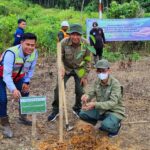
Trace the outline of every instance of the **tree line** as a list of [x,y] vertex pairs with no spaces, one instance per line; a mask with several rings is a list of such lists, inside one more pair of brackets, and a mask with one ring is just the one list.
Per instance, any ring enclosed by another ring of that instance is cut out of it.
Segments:
[[[98,9],[99,0],[27,0],[33,3],[36,3],[48,8],[53,8],[68,9],[69,7],[73,7],[76,10],[81,10],[82,3],[83,5],[84,3],[84,8],[88,7],[89,8],[93,10],[91,11],[97,11]],[[135,0],[140,3],[140,4],[145,10],[145,11],[149,12],[150,10],[150,1],[148,0]],[[108,8],[113,0],[102,0],[103,6],[103,8]],[[117,3],[122,4],[126,2],[136,1],[134,0],[117,0]]]

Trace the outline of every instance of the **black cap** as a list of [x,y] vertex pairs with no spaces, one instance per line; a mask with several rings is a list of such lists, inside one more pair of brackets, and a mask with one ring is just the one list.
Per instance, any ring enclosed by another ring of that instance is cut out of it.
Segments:
[[93,22],[92,26],[95,27],[99,26],[98,25],[98,23],[97,22]]

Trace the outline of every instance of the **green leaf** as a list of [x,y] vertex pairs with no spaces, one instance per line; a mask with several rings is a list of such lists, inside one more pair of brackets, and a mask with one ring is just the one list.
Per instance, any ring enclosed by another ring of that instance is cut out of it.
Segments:
[[86,44],[83,44],[83,47],[81,48],[86,49]]
[[86,70],[83,68],[82,68],[78,70],[77,73],[79,77],[80,78],[84,77],[85,73],[86,75]]
[[85,65],[85,63],[87,62],[83,61],[80,63],[80,67]]
[[90,37],[94,44],[96,43],[95,37],[92,35],[90,35]]
[[82,58],[81,57],[83,56],[83,52],[81,51],[77,54],[76,59]]
[[89,56],[87,56],[83,59],[86,61],[91,61],[91,57]]
[[88,44],[87,48],[89,51],[95,54],[96,54],[96,51],[94,47],[89,45]]

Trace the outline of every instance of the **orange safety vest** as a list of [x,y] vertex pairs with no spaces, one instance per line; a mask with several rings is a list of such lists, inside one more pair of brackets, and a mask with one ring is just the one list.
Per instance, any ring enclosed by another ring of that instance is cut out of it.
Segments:
[[[60,32],[63,32],[64,38],[70,37],[69,36],[69,34],[65,32],[65,31],[61,29]],[[59,43],[59,38],[57,36],[57,40]]]
[[65,30],[61,30],[59,31],[63,32],[64,36],[64,38],[69,37],[69,34],[64,31]]

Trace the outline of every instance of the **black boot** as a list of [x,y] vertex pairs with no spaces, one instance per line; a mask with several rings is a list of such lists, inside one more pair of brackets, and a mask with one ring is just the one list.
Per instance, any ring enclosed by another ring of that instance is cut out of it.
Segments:
[[32,121],[31,121],[27,119],[27,115],[23,114],[24,115],[21,114],[19,118],[19,123],[30,126],[32,125]]

